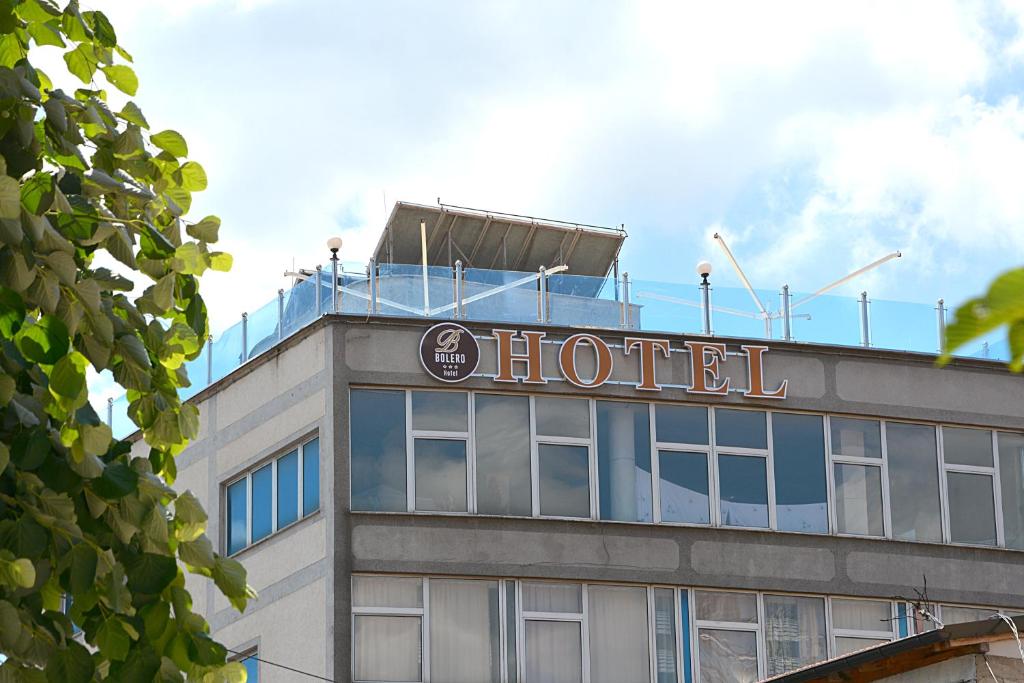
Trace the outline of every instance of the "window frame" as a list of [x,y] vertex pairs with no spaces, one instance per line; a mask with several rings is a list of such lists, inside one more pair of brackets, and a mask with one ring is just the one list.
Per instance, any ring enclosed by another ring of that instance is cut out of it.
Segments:
[[[649,407],[651,438],[652,487],[653,523],[675,526],[708,528],[715,526],[715,511],[718,506],[716,465],[717,460],[714,456],[713,441],[711,431],[713,427],[712,417],[713,407],[708,405],[693,406],[704,409],[708,433],[708,444],[689,444],[657,440],[657,406],[660,402],[650,401]],[[705,456],[706,472],[708,487],[708,523],[673,521],[666,521],[662,519],[661,495],[660,455],[661,451],[677,453],[701,453]]]
[[[315,431],[249,466],[244,471],[224,480],[220,485],[220,494],[222,514],[222,540],[220,544],[226,557],[233,557],[261,544],[283,532],[296,526],[305,520],[316,516],[321,511],[322,497],[317,490],[317,507],[308,513],[304,513],[304,472],[306,452],[306,445],[321,438],[319,431]],[[297,451],[297,518],[283,526],[278,526],[278,461]],[[252,538],[252,518],[253,512],[252,475],[268,466],[271,466],[271,532],[254,542]],[[245,481],[246,514],[245,519],[245,541],[244,546],[230,553],[230,522],[228,500],[228,488]],[[318,449],[318,456],[322,449]]]
[[[772,411],[762,408],[723,406],[715,406],[709,410],[709,440],[714,459],[713,471],[714,475],[715,504],[712,511],[711,526],[732,529],[740,529],[761,531],[777,529],[775,501],[773,442],[771,415]],[[720,455],[763,458],[765,462],[765,470],[768,522],[767,526],[726,525],[722,522],[721,495],[721,470],[719,459]],[[725,446],[719,446],[717,442],[717,409],[762,413],[765,417],[766,441],[766,449]]]
[[[836,657],[839,649],[836,645],[836,638],[853,638],[867,640],[887,640],[891,642],[899,638],[897,622],[899,618],[896,602],[892,599],[829,595],[826,601],[826,623],[829,636],[829,657]],[[887,632],[867,630],[839,628],[835,627],[833,615],[834,609],[833,604],[835,600],[884,603],[888,604],[889,612],[889,618],[888,623],[891,629]]]
[[[693,587],[688,590],[689,612],[691,618],[692,630],[690,630],[693,680],[697,681],[701,680],[700,657],[700,629],[706,629],[755,633],[755,643],[758,681],[764,678],[766,666],[765,657],[764,636],[762,629],[764,618],[763,602],[759,591],[748,591],[732,589],[724,589],[700,587]],[[697,610],[697,592],[741,594],[753,596],[755,600],[757,621],[753,623],[703,620],[698,617]]]
[[[596,457],[596,401],[590,397],[551,396],[554,398],[588,401],[589,435],[586,437],[573,437],[540,435],[537,431],[536,406],[537,394],[530,393],[530,403],[531,492],[531,503],[532,517],[544,519],[567,520],[597,520],[599,513],[599,487]],[[558,445],[587,447],[589,516],[585,517],[548,515],[541,514],[540,485],[540,464],[539,451],[541,445]]]
[[[404,389],[406,428],[406,481],[407,511],[426,514],[457,515],[476,514],[476,492],[475,481],[476,477],[475,436],[475,392],[444,388]],[[461,441],[465,444],[466,472],[466,495],[467,507],[466,511],[421,511],[416,509],[416,478],[415,443],[417,439],[432,440]],[[467,416],[467,431],[425,430],[414,430],[413,425],[413,405],[412,396],[415,391],[458,393],[466,394]]]
[[[826,457],[828,470],[827,475],[828,501],[830,534],[836,536],[849,538],[892,539],[886,433],[884,420],[874,417],[824,413]],[[882,535],[858,534],[839,531],[837,506],[838,500],[835,479],[835,464],[870,466],[879,468],[881,495],[883,530]],[[880,458],[842,455],[833,451],[831,418],[856,419],[878,422],[880,437]]]
[[[998,430],[949,424],[935,424],[940,470],[940,488],[943,509],[942,522],[944,543],[951,545],[968,547],[1005,549],[1005,540],[1003,524],[1002,489],[999,466]],[[953,512],[949,496],[948,481],[950,473],[970,474],[988,476],[992,490],[992,499],[994,510],[995,544],[980,544],[953,540],[951,526]],[[989,441],[993,465],[989,467],[984,466],[947,463],[945,459],[945,432],[946,428],[961,429],[976,429],[989,432]]]

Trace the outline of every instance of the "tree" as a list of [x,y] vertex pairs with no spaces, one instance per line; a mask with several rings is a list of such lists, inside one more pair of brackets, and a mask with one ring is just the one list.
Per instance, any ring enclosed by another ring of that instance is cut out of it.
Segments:
[[1024,267],[1007,271],[995,278],[984,295],[969,300],[956,309],[954,321],[946,329],[946,349],[939,362],[945,364],[949,360],[951,353],[962,347],[967,343],[985,334],[1006,326],[1010,355],[1009,363],[1011,371],[1018,372],[1024,371]]
[[[230,269],[230,255],[208,249],[217,240],[220,221],[211,215],[194,224],[183,221],[193,194],[208,184],[202,165],[189,160],[185,138],[171,129],[152,134],[140,108],[130,99],[115,113],[98,78],[132,98],[138,81],[107,17],[99,11],[81,11],[76,0],[61,9],[47,0],[0,1],[0,461],[0,650],[7,658],[0,667],[0,681],[177,680],[243,680],[244,672],[210,636],[208,623],[193,611],[184,581],[185,571],[211,578],[238,610],[251,595],[240,563],[218,556],[205,532],[207,516],[193,494],[174,492],[175,457],[197,432],[197,408],[181,402],[176,391],[189,383],[183,362],[196,358],[208,337],[207,313],[197,282],[205,269]],[[88,402],[87,367],[110,372],[127,393],[130,414],[149,448],[148,457],[132,457],[129,442],[116,440]],[[86,85],[66,93],[30,62],[42,46],[61,49],[68,71]],[[128,274],[142,276],[150,284],[137,296]],[[73,623],[83,629],[86,647],[73,639]]]

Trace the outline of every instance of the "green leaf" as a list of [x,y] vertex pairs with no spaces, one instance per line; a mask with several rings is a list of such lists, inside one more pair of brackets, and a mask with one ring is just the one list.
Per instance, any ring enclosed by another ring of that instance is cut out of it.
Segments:
[[204,169],[198,162],[192,161],[188,161],[180,167],[175,174],[175,178],[183,188],[189,191],[201,191],[207,189],[207,177]]
[[212,270],[224,272],[230,271],[233,263],[233,259],[231,255],[225,252],[211,252],[209,255],[210,263],[210,267]]
[[46,665],[45,672],[48,683],[89,683],[92,679],[95,669],[94,661],[86,648],[74,641],[68,641],[64,648],[56,649]]
[[58,359],[50,373],[49,389],[57,397],[72,399],[77,398],[84,390],[86,386],[86,369],[88,365],[87,359],[80,353],[75,351]]
[[178,545],[178,553],[181,560],[192,567],[197,567],[209,569],[213,569],[215,565],[215,556],[211,542],[209,538],[205,536],[199,536],[196,540],[183,542]]
[[55,196],[55,185],[53,176],[44,172],[39,172],[30,177],[22,186],[20,192],[20,201],[29,212],[36,215],[41,215],[52,206]]
[[172,272],[159,279],[152,289],[152,296],[154,304],[162,311],[166,311],[172,308],[174,303],[174,287],[176,278],[176,274]]
[[149,553],[143,553],[126,561],[125,565],[127,570],[128,586],[130,590],[148,594],[159,594],[174,580],[178,570],[176,558]]
[[94,49],[86,43],[81,43],[73,50],[69,51],[64,54],[64,59],[70,72],[77,77],[83,82],[87,84],[91,83],[94,74],[98,65],[98,61],[96,57]]
[[52,20],[61,16],[61,10],[49,0],[27,0],[15,7],[16,11],[21,18],[31,22],[43,22]]
[[235,560],[217,556],[212,572],[212,576],[216,585],[238,610],[244,610],[246,603],[246,598],[252,594],[246,583],[246,572],[243,566]]
[[112,438],[112,432],[108,425],[102,423],[95,425],[81,425],[80,430],[81,434],[80,439],[81,444],[86,453],[90,455],[104,455],[109,449]]
[[20,329],[25,319],[26,313],[25,303],[21,296],[12,290],[5,287],[0,286],[0,335],[9,339]]
[[117,44],[117,38],[113,27],[105,15],[99,11],[84,12],[84,18],[93,30],[96,40],[105,47],[114,48]]
[[107,465],[101,477],[93,480],[93,491],[105,499],[117,499],[126,496],[137,489],[138,483],[138,474],[125,464],[119,462]]
[[96,636],[96,644],[104,656],[116,661],[123,661],[127,656],[131,645],[131,641],[120,620],[114,616],[105,620],[98,630]]
[[0,218],[15,219],[20,217],[21,195],[21,189],[18,181],[7,175],[2,175],[0,178]]
[[27,51],[25,46],[19,38],[16,32],[2,34],[4,35],[0,36],[0,66],[4,66],[12,69],[16,64],[27,56]]
[[15,559],[13,554],[6,550],[0,550],[0,583],[14,588],[32,588],[36,581],[36,571],[31,561],[25,558],[19,558]]
[[118,114],[119,117],[144,129],[148,129],[149,125],[140,108],[133,102],[129,100]]
[[22,327],[15,338],[15,342],[22,354],[28,360],[39,363],[54,364],[67,353],[70,341],[66,325],[60,319],[50,315],[44,315],[37,323]]
[[98,559],[96,552],[87,543],[79,543],[71,548],[70,585],[72,593],[76,594],[86,592],[92,588],[96,578]]
[[188,154],[188,148],[185,139],[177,132],[173,130],[167,130],[154,134],[150,138],[151,142],[159,148],[177,157],[186,157]]
[[6,468],[10,461],[10,451],[8,446],[0,441],[0,476]]
[[213,243],[217,241],[219,237],[219,229],[222,221],[216,216],[206,216],[202,220],[195,224],[186,226],[186,231],[188,235],[198,240],[204,241],[208,243]]
[[39,46],[47,45],[61,47],[66,47],[57,21],[34,21],[27,24],[27,29],[28,33],[35,42]]
[[123,65],[104,66],[102,69],[108,81],[120,90],[130,96],[135,96],[138,88],[138,79],[134,71],[129,66]]

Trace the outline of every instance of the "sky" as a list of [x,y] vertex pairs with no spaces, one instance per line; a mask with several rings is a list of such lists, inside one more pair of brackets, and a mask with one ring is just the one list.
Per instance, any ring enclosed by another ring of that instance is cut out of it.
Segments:
[[1009,2],[606,2],[366,1],[197,0],[91,0],[82,7],[105,10],[134,59],[141,85],[136,99],[154,129],[178,129],[208,173],[210,187],[194,199],[191,217],[214,213],[223,219],[221,247],[236,257],[232,273],[204,276],[203,288],[215,332],[265,303],[290,282],[283,271],[327,262],[326,238],[341,235],[343,261],[366,263],[394,201],[444,203],[601,225],[625,225],[629,235],[622,253],[623,269],[648,280],[690,281],[697,260],[711,259],[717,285],[739,285],[710,236],[723,233],[756,287],[810,291],[898,248],[904,255],[840,290],[905,301],[954,303],[979,292],[995,274],[1024,261],[1024,0]]

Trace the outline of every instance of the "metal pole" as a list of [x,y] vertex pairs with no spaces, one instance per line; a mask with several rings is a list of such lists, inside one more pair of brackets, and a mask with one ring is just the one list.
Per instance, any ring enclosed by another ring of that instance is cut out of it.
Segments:
[[613,265],[614,291],[614,301],[620,301],[619,278],[619,259],[615,258]]
[[985,341],[987,342],[983,342],[982,349],[982,357],[985,358],[989,358],[989,342]]
[[375,258],[371,258],[369,262],[369,276],[370,304],[370,314],[376,314],[378,309],[377,302],[378,295],[377,288],[377,268]]
[[538,321],[543,322],[547,322],[547,295],[546,268],[542,265],[539,269],[538,282],[539,282],[538,297]]
[[424,316],[429,317],[430,313],[428,277],[427,248],[426,224],[424,219],[420,219],[421,243],[422,279]]
[[785,341],[792,341],[791,326],[791,317],[790,296],[788,284],[782,287],[781,295],[782,301],[783,325],[783,336]]
[[864,347],[870,347],[870,334],[869,323],[868,304],[867,291],[861,293],[859,302],[861,325],[861,345]]
[[214,338],[212,334],[208,337],[207,352],[207,385],[212,384],[213,380],[213,352]]
[[624,271],[623,276],[623,318],[625,322],[625,327],[628,329],[633,327],[633,312],[630,308],[630,273]]
[[246,312],[242,312],[242,355],[241,359],[244,363],[248,356],[247,331],[247,324],[248,318]]
[[323,313],[322,298],[322,265],[316,265],[315,286],[315,298],[316,314],[318,317]]
[[701,303],[703,323],[703,335],[712,336],[711,302],[710,295],[710,284],[705,276],[700,286],[701,292]]
[[113,398],[107,398],[107,423],[108,427],[113,428]]
[[336,314],[339,310],[338,271],[338,259],[337,254],[335,251],[332,255],[332,311]]
[[937,328],[939,341],[938,348],[940,352],[945,352],[946,344],[945,340],[946,336],[946,318],[945,313],[944,300],[940,298],[937,302]]
[[458,320],[462,318],[462,304],[463,294],[462,289],[463,269],[462,260],[456,260],[455,265],[455,316]]
[[283,339],[284,306],[284,289],[278,289],[278,323],[277,336],[279,342]]

